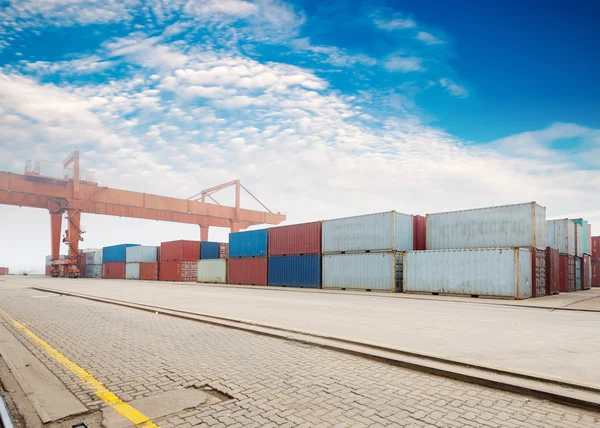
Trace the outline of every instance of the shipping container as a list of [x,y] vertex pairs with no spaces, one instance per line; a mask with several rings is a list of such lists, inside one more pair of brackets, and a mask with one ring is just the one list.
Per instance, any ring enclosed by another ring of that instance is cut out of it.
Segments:
[[574,223],[575,229],[575,255],[580,258],[583,254],[583,240],[582,227],[580,224]]
[[[49,276],[51,275],[51,271],[52,267],[51,265],[49,266],[45,266],[45,276]],[[87,277],[87,273],[86,271],[86,275]],[[87,267],[86,268],[87,270]]]
[[571,292],[575,291],[575,256],[565,255],[560,255],[560,292]]
[[200,242],[200,260],[219,259],[219,242]]
[[[570,220],[576,224],[581,226],[580,233],[581,231],[581,246],[582,244],[581,251],[581,255],[577,254],[580,258],[584,254],[590,254],[591,250],[589,246],[589,223],[585,220],[581,218]],[[579,237],[578,240],[579,243]]]
[[321,255],[315,255],[271,256],[268,261],[268,286],[281,286],[311,288],[321,288]]
[[413,250],[416,251],[426,250],[426,216],[414,215],[413,218]]
[[85,253],[86,261],[86,265],[101,265],[103,260],[102,257],[102,250],[98,250],[98,251],[89,252]]
[[592,225],[588,223],[588,250],[589,250],[588,254],[592,255]]
[[541,249],[546,249],[546,208],[533,202],[529,203],[431,214],[427,214],[426,235],[427,250],[488,248],[499,247],[529,247]]
[[159,276],[159,262],[147,262],[145,263],[140,263],[140,269],[139,280],[148,280],[157,281]]
[[0,267],[0,275],[9,275],[9,268],[5,267]]
[[134,246],[126,249],[126,263],[149,263],[157,261],[157,246]]
[[[102,264],[102,277],[109,279],[125,279],[125,268],[126,264],[123,260],[123,262],[108,262]],[[106,253],[103,253],[103,259],[106,255]]]
[[546,251],[535,248],[531,249],[532,257],[532,297],[542,297],[546,295]]
[[189,261],[196,261],[200,259],[200,241],[179,240],[177,241],[162,242],[160,250],[160,261],[180,261],[184,260]]
[[85,277],[88,278],[100,278],[104,275],[102,275],[103,271],[102,265],[92,265],[86,264],[86,268]]
[[85,277],[86,263],[86,254],[80,252],[79,256],[78,254],[77,267],[80,272],[80,277]]
[[125,278],[128,279],[135,280],[139,280],[140,276],[140,263],[126,263]]
[[581,291],[583,286],[583,268],[582,264],[583,260],[581,257],[575,257],[575,291]]
[[162,281],[196,282],[197,278],[197,261],[190,261],[169,261],[161,262],[159,266],[159,279]]
[[219,243],[219,258],[222,259],[228,259],[229,257],[229,244],[227,243]]
[[372,252],[368,253],[323,254],[322,264],[322,288],[332,289],[381,291],[390,292],[401,291],[403,270],[402,265],[402,252]]
[[404,264],[404,288],[405,292],[500,297],[522,299],[530,298],[532,294],[532,254],[529,248],[488,248],[486,249],[465,249],[410,252],[406,253]]
[[591,288],[591,257],[589,254],[585,254],[582,260],[582,288],[583,290],[587,290]]
[[559,265],[560,261],[558,249],[549,247],[547,247],[546,252],[546,294],[549,295],[558,294],[560,290],[560,267]]
[[597,237],[592,237],[592,243],[591,248],[592,246],[592,253],[591,251],[592,257],[592,261],[600,261],[600,236],[595,236]]
[[262,285],[267,285],[268,275],[267,277],[268,265],[266,256],[261,258],[255,257],[253,258],[230,258],[228,262],[228,284]]
[[592,281],[591,283],[592,287],[600,287],[600,261],[593,261],[591,262],[592,272]]
[[[117,245],[105,247],[102,250],[102,263],[122,262],[126,262],[126,248],[134,246],[138,246],[140,244],[120,244],[122,245]],[[97,264],[95,260],[95,262],[90,264]]]
[[266,257],[268,249],[268,229],[261,229],[258,230],[230,233],[229,238],[229,258],[250,257]]
[[358,252],[370,252],[407,251],[413,248],[413,224],[412,215],[403,214],[392,211],[323,221],[322,226],[322,250],[323,254]]
[[321,254],[321,238],[322,222],[317,222],[298,224],[269,228],[269,256],[298,255],[308,255]]
[[197,262],[197,282],[212,283],[227,283],[227,259],[205,259]]
[[559,254],[576,255],[575,240],[576,242],[575,233],[575,224],[567,219],[559,219],[557,220],[550,220],[546,222],[547,228],[547,246],[549,247],[558,249]]

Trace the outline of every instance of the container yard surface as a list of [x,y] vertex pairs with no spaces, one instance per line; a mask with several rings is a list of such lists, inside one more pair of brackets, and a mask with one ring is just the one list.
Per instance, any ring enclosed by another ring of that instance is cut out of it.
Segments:
[[[61,419],[54,415],[44,427],[70,427],[85,421],[88,428],[133,426],[133,418],[141,426],[166,428],[200,426],[222,427],[367,426],[478,426],[481,421],[488,426],[593,427],[600,423],[598,413],[411,370],[310,345],[139,310],[28,289],[11,278],[9,282],[0,282],[0,337],[3,353],[14,350],[61,388],[54,394],[56,399],[69,398],[47,409],[85,413]],[[162,300],[163,304],[235,309],[246,308],[239,316],[247,316],[250,308],[268,314],[284,302],[288,321],[311,322],[312,315],[319,314],[319,324],[325,328],[343,314],[351,321],[339,327],[349,334],[361,332],[353,327],[367,315],[376,315],[368,332],[374,341],[381,332],[391,332],[397,340],[410,335],[409,324],[381,323],[384,316],[402,317],[402,308],[372,307],[373,298],[352,296],[342,297],[341,308],[329,301],[327,311],[304,300],[308,293],[236,289],[129,281],[105,281],[104,293],[133,293],[140,298]],[[14,401],[22,405],[30,399],[43,405],[53,398],[37,383],[31,382],[29,394]],[[88,292],[101,281],[85,280],[69,286],[83,288]],[[308,313],[295,315],[298,308],[288,306],[292,302],[314,308]],[[3,384],[11,381],[10,373],[0,367]],[[23,376],[31,375],[32,370],[23,364],[18,371]],[[561,333],[566,322],[560,320],[552,326]],[[486,322],[492,321],[484,310],[477,315]],[[423,341],[436,342],[435,338],[419,333]],[[68,281],[57,279],[52,286],[67,285]],[[120,402],[120,415],[109,402]],[[560,363],[560,356],[553,355],[550,361]],[[571,336],[566,336],[562,346],[569,345]],[[396,304],[404,300],[382,299]],[[506,324],[495,322],[496,329]],[[422,318],[436,316],[434,311]],[[11,396],[18,388],[11,388]]]

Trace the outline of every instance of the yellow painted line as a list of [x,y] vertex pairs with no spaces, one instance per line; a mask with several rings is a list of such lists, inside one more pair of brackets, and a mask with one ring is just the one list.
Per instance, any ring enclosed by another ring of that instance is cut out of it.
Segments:
[[0,309],[0,313],[8,320],[23,334],[45,351],[53,358],[93,389],[98,397],[135,425],[140,425],[144,428],[159,428],[149,418],[133,407],[123,401],[108,389],[90,373],[69,359],[64,355],[36,335],[24,325],[14,319],[4,310]]

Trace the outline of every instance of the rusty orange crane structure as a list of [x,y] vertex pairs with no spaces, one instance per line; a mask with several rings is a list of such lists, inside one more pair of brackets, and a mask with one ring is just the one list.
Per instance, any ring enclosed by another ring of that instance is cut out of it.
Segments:
[[[207,189],[188,199],[182,199],[116,189],[100,186],[97,182],[80,179],[79,152],[75,151],[62,163],[65,169],[72,166],[73,170],[72,177],[62,178],[44,176],[36,172],[26,170],[24,175],[0,171],[0,204],[46,209],[50,212],[51,234],[51,249],[53,269],[57,269],[59,265],[69,265],[69,274],[79,276],[76,266],[80,241],[82,241],[81,214],[85,213],[155,220],[199,225],[201,241],[208,240],[209,226],[230,228],[233,233],[254,225],[267,224],[275,225],[285,221],[286,216],[269,210],[237,180]],[[213,198],[212,194],[230,186],[235,186],[236,194],[235,207],[222,206]],[[240,208],[240,195],[241,189],[245,190],[265,208],[264,212]],[[69,250],[68,259],[59,260],[61,232],[63,217],[65,212],[68,224],[63,239]],[[207,198],[215,203],[206,203]]]

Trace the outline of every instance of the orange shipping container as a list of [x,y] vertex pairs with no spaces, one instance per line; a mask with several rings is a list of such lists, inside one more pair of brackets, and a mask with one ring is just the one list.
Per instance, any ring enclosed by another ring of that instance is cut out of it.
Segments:
[[110,262],[108,263],[103,263],[103,270],[102,277],[109,279],[125,279],[125,274],[126,262]]
[[159,264],[156,262],[149,262],[147,263],[140,263],[140,267],[139,278],[141,280],[154,280],[154,281],[158,280],[158,268]]
[[192,260],[196,261],[200,260],[200,241],[195,241],[179,240],[177,241],[161,242],[160,261],[177,261],[186,260],[190,261]]
[[228,283],[231,284],[259,285],[267,285],[268,275],[267,277],[268,259],[266,258],[236,258],[234,259],[229,259],[228,266]]
[[159,264],[159,279],[162,281],[196,282],[197,278],[197,261],[166,261]]

